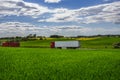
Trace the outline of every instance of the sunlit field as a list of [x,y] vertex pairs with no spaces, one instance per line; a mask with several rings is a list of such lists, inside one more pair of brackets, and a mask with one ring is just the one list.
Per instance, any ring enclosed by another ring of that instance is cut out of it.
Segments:
[[95,39],[89,38],[91,39],[85,38],[80,40],[80,42],[81,48],[77,49],[51,49],[50,46],[50,42],[53,41],[79,40],[75,38],[70,39],[66,38],[61,38],[57,39],[49,38],[45,40],[35,40],[21,41],[21,46],[17,48],[9,47],[0,47],[0,80],[120,80],[119,73],[120,75],[120,49],[115,49],[113,48],[113,44],[120,41],[120,38],[116,37],[115,38],[113,37],[110,38],[106,37],[103,37],[99,38],[93,38]]
[[80,42],[81,48],[86,48],[101,49],[113,49],[113,44],[119,42],[120,42],[120,38],[118,37],[97,37],[93,38],[48,38],[45,40],[40,40],[26,41],[21,42],[21,47],[37,47],[44,48],[42,47],[47,48],[51,47],[50,46],[50,42],[55,41],[66,41],[71,40],[69,41],[74,40],[79,40]]
[[111,49],[103,50],[85,50],[77,49],[75,50],[71,49],[65,50],[57,49],[53,49],[41,48],[43,49],[37,48],[0,48],[0,80],[120,80],[119,73],[120,75],[120,50],[114,49],[116,50]]

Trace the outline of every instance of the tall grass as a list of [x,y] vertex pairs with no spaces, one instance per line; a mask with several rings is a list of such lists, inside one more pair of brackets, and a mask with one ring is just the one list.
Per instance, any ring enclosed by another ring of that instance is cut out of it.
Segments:
[[120,80],[119,73],[120,75],[120,50],[114,49],[116,50],[111,49],[107,50],[84,50],[78,50],[80,49],[74,50],[71,49],[67,50],[53,49],[49,49],[29,48],[0,48],[0,80]]

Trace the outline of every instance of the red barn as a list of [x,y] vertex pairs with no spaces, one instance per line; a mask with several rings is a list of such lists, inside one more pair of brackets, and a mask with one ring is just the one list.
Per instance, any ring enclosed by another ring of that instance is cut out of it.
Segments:
[[20,43],[18,42],[10,41],[6,41],[8,42],[3,42],[2,45],[2,47],[20,47]]

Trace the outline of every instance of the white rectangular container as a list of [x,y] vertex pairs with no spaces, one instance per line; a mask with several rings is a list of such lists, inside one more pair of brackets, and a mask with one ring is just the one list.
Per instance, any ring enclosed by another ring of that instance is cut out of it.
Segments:
[[55,48],[79,48],[80,46],[80,45],[79,41],[55,41]]

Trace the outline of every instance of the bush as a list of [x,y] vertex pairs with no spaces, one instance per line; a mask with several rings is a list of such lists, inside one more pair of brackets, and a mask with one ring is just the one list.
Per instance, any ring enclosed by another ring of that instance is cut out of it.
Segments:
[[120,42],[118,43],[116,43],[114,44],[114,48],[120,48]]

